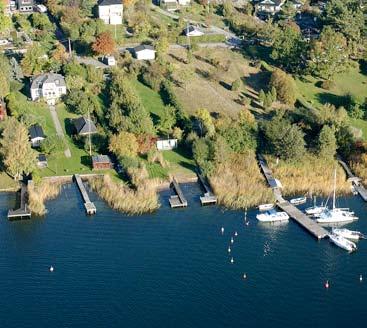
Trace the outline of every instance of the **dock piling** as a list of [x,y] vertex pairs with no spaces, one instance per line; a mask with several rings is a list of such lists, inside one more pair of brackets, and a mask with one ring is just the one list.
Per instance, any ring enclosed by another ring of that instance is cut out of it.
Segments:
[[169,201],[171,208],[175,208],[186,207],[188,206],[188,203],[185,197],[184,196],[180,186],[174,176],[172,179],[172,185],[176,193],[176,195],[171,195],[169,199]]

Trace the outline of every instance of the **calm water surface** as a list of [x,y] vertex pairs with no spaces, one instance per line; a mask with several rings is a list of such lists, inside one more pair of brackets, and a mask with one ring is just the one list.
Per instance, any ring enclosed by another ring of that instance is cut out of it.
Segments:
[[[364,328],[367,317],[367,240],[358,242],[358,252],[350,255],[325,241],[318,242],[294,222],[277,226],[261,225],[255,220],[256,211],[249,211],[250,226],[244,226],[244,214],[240,211],[225,211],[218,207],[200,207],[198,198],[200,191],[197,185],[185,185],[184,190],[189,202],[189,208],[181,210],[170,210],[167,200],[170,191],[161,193],[162,206],[157,213],[136,217],[129,217],[112,210],[92,193],[98,212],[93,218],[85,216],[79,193],[74,185],[66,185],[59,198],[47,203],[49,211],[47,217],[20,222],[8,222],[6,218],[7,209],[14,205],[14,194],[0,194],[1,219],[0,224],[0,327],[176,327],[311,327],[352,325]],[[341,205],[351,206],[361,220],[347,226],[367,232],[367,205],[357,197],[341,199]],[[227,252],[231,236],[236,230],[238,234],[232,247],[233,265]],[[327,278],[331,284],[329,291],[322,287]],[[364,274],[365,280],[360,284],[359,274]],[[222,236],[219,230],[223,225],[226,233]],[[50,264],[55,267],[54,273],[49,272]],[[246,271],[248,280],[241,278]]]

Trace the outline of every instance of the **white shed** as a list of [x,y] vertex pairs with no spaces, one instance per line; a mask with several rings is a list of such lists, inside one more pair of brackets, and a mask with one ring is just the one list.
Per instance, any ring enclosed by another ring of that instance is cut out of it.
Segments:
[[154,60],[156,51],[155,51],[153,46],[149,45],[139,45],[133,49],[133,53],[134,57],[138,60]]
[[158,139],[156,143],[157,149],[160,150],[171,150],[177,148],[178,142],[178,140],[176,139]]

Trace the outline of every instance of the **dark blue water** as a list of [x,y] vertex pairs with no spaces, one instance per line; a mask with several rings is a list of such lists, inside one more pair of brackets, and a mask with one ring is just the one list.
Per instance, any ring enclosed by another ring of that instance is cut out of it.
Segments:
[[[46,218],[20,222],[7,222],[6,210],[14,204],[14,194],[0,194],[1,219],[0,224],[0,327],[177,327],[316,327],[349,324],[359,327],[364,326],[366,316],[367,278],[367,241],[359,241],[358,252],[351,255],[325,241],[318,242],[294,222],[279,226],[261,225],[255,221],[255,210],[249,213],[250,225],[245,227],[241,211],[224,211],[218,207],[200,207],[198,197],[200,191],[197,186],[185,186],[184,190],[189,202],[189,209],[171,210],[167,203],[168,191],[161,194],[162,207],[157,213],[138,217],[129,217],[112,210],[94,195],[98,212],[93,218],[85,216],[79,193],[73,185],[67,185],[59,198],[48,203],[49,212]],[[359,221],[348,226],[367,232],[366,206],[358,197],[344,199],[344,204],[352,207],[360,217]],[[233,265],[227,252],[230,239],[235,230],[239,234],[232,247]],[[328,291],[322,286],[328,278],[332,287]],[[359,282],[359,274],[364,274],[366,281]],[[224,237],[219,231],[223,225],[225,229]],[[55,267],[54,273],[49,272],[50,264]],[[248,279],[242,279],[246,271]]]

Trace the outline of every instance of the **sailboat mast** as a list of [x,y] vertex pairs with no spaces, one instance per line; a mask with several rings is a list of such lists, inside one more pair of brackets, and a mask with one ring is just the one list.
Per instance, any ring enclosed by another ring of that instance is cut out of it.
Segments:
[[336,170],[335,168],[334,175],[334,184],[333,199],[333,209],[335,209],[335,205],[336,189]]

